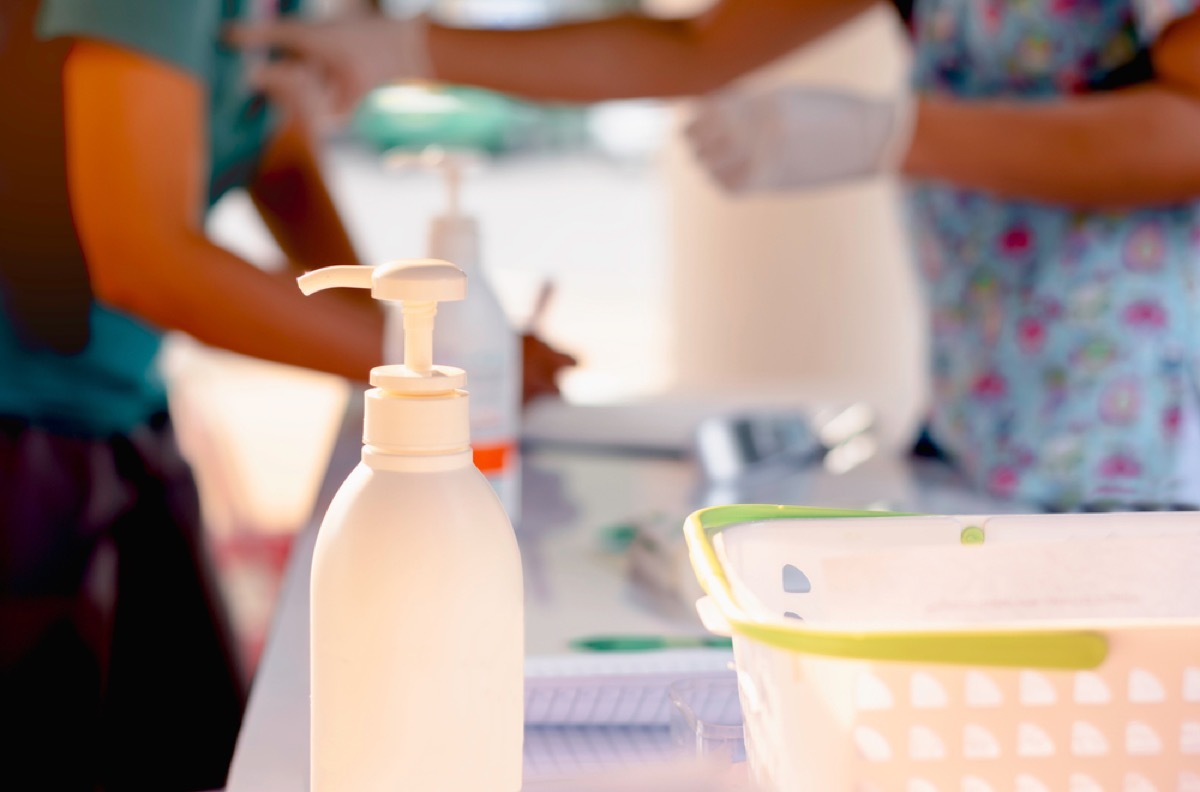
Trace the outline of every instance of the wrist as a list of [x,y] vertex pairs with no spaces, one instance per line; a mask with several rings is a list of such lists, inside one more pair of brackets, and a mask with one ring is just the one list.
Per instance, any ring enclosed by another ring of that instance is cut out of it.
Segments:
[[434,78],[434,70],[430,52],[430,22],[426,14],[417,14],[398,21],[399,28],[398,33],[392,45],[397,56],[396,73],[392,76],[406,79],[426,80]]
[[906,150],[898,161],[898,171],[905,176],[913,178],[928,178],[932,173],[932,163],[934,155],[931,128],[935,125],[940,109],[938,100],[927,97],[913,97],[910,104],[910,139]]
[[918,113],[918,99],[906,90],[890,103],[891,120],[890,133],[883,147],[878,164],[878,171],[886,173],[904,172],[904,168],[914,143],[916,118]]
[[357,48],[371,53],[371,58],[366,62],[370,65],[360,73],[360,78],[369,84],[363,88],[368,89],[396,81],[429,79],[433,76],[428,51],[428,23],[422,14],[398,19],[372,19],[366,35],[354,44]]

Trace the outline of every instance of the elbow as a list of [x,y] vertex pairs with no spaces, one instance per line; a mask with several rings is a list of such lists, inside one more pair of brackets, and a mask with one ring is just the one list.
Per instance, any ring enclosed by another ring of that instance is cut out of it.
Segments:
[[89,251],[86,256],[93,294],[98,302],[127,313],[137,314],[140,307],[140,296],[132,279],[120,271],[120,263],[125,257],[118,248],[110,248],[100,252]]

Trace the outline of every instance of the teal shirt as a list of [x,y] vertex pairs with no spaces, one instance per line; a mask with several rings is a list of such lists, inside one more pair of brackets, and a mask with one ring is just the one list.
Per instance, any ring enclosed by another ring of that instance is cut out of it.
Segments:
[[[264,101],[247,90],[240,56],[220,43],[224,25],[248,15],[252,0],[42,0],[37,32],[44,40],[62,36],[100,39],[150,56],[190,72],[209,89],[209,206],[228,190],[248,183],[274,125]],[[156,365],[162,332],[129,315],[94,301],[90,309],[90,339],[79,354],[66,355],[22,345],[11,322],[0,311],[0,415],[13,416],[61,431],[98,437],[127,432],[167,406],[165,387]]]

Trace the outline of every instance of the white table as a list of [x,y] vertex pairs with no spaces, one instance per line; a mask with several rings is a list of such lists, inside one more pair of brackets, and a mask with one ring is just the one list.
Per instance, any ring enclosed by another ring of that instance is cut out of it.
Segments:
[[[835,475],[816,469],[767,477],[722,490],[705,488],[693,463],[678,460],[540,451],[525,456],[524,521],[519,531],[526,574],[527,651],[531,656],[567,652],[572,638],[602,634],[701,634],[698,618],[688,608],[651,608],[627,579],[619,557],[605,551],[598,535],[603,527],[656,511],[686,515],[691,509],[721,501],[792,503],[849,508],[870,507],[945,513],[998,513],[1013,508],[966,492],[953,477],[936,465],[911,465],[897,458],[878,457],[845,474]],[[269,643],[261,660],[226,792],[294,792],[307,789],[308,725],[308,603],[309,569],[317,526],[316,519],[294,544]],[[352,399],[315,512],[322,515],[331,496],[359,457],[360,399]]]

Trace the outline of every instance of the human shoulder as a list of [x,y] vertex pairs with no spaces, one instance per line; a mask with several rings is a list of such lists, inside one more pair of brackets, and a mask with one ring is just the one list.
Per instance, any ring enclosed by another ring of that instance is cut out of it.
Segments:
[[144,54],[204,78],[210,68],[215,42],[220,34],[224,4],[219,0],[43,0],[39,13],[38,32],[43,38],[72,37],[96,39]]

